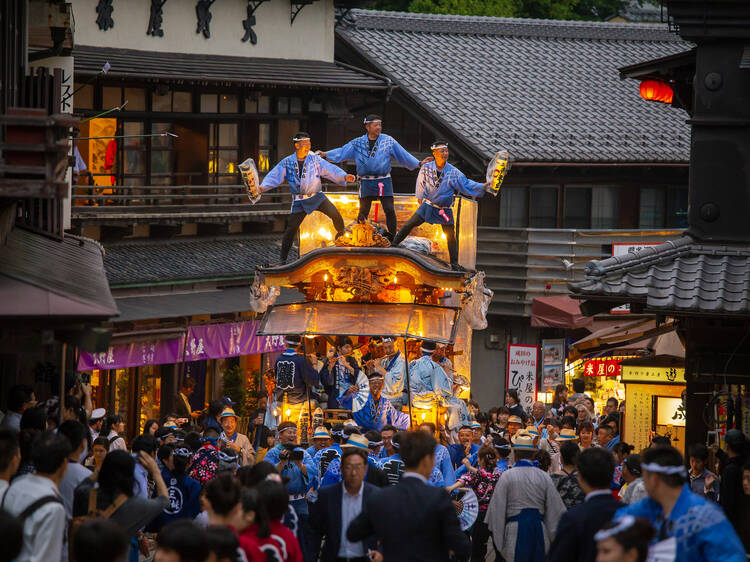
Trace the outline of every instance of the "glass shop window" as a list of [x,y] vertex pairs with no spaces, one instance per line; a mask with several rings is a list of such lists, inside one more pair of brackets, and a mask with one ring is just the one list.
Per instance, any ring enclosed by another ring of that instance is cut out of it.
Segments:
[[259,173],[267,173],[270,169],[270,162],[272,155],[271,130],[271,123],[259,123],[258,128],[258,152],[257,165]]
[[126,88],[124,90],[124,98],[127,102],[123,109],[125,111],[146,111],[146,90],[142,88]]
[[[74,83],[74,90],[78,90],[73,97],[75,111],[86,109],[94,109],[94,90],[93,85],[87,85],[82,88],[80,83]],[[79,91],[78,88],[81,88]]]
[[142,122],[130,121],[122,122],[121,130],[123,135],[130,138],[117,139],[121,142],[122,150],[122,164],[120,168],[122,179],[121,185],[133,185],[138,186],[145,185],[146,181],[147,144],[145,136],[132,136],[135,135],[144,135],[145,131],[145,124]]
[[558,186],[533,186],[530,188],[529,203],[529,226],[533,228],[557,228]]
[[504,187],[500,196],[500,226],[511,228],[523,228],[528,226],[528,189],[525,187]]
[[665,193],[663,188],[657,187],[643,187],[640,191],[639,216],[639,228],[658,228],[662,226],[664,222],[665,204]]
[[209,184],[239,184],[239,179],[237,165],[239,161],[239,148],[238,127],[237,123],[211,123],[209,130]]
[[102,88],[102,108],[105,110],[120,106],[122,102],[122,88],[118,87],[110,87],[106,86]]
[[[151,138],[151,150],[150,154],[151,162],[151,185],[173,185],[174,142],[174,137],[168,136],[156,136]],[[152,123],[152,132],[156,134],[173,131],[173,123]]]
[[618,206],[619,190],[617,187],[593,187],[591,191],[591,228],[596,229],[606,229],[617,228],[619,224]]
[[591,205],[591,188],[585,187],[566,187],[564,193],[565,194],[564,207],[564,228],[586,229],[590,227]]

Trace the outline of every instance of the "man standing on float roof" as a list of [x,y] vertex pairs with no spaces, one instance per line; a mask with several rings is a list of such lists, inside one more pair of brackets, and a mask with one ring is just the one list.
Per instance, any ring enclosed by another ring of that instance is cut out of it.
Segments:
[[449,155],[447,140],[436,140],[430,147],[435,160],[422,164],[416,183],[416,197],[421,205],[412,217],[400,229],[392,242],[393,247],[399,245],[414,228],[426,222],[430,224],[440,224],[446,236],[451,267],[454,271],[463,269],[458,263],[458,247],[455,231],[452,207],[456,192],[473,197],[481,197],[489,183],[483,184],[470,180],[459,170],[447,162]]
[[354,175],[348,174],[338,167],[326,161],[311,151],[311,141],[309,133],[299,132],[293,138],[295,153],[284,158],[266,175],[260,186],[260,191],[264,192],[274,188],[285,182],[289,184],[293,200],[287,228],[283,236],[280,255],[281,263],[285,263],[295,236],[305,216],[317,210],[328,216],[333,222],[337,237],[344,232],[344,222],[340,213],[322,191],[321,176],[341,186],[356,180]]
[[[368,218],[372,202],[376,199],[380,199],[386,218],[389,239],[392,239],[397,229],[397,221],[394,207],[393,188],[391,177],[391,157],[411,171],[419,166],[420,162],[403,148],[397,141],[387,134],[382,134],[382,119],[379,115],[369,114],[364,121],[367,134],[350,141],[342,147],[319,153],[321,157],[337,163],[353,159],[356,164],[356,168],[360,181],[360,201],[358,222],[363,222]],[[432,159],[427,157],[422,164]]]

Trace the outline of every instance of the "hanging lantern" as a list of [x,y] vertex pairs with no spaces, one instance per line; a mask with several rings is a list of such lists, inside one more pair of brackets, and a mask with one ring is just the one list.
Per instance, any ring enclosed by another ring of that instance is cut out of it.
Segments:
[[657,101],[665,103],[672,103],[673,95],[673,90],[667,83],[655,80],[645,80],[640,83],[639,92],[642,98],[648,101]]

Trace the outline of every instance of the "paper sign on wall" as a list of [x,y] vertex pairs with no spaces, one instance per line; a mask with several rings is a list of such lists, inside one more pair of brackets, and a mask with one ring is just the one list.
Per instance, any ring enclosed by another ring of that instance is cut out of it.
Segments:
[[508,354],[506,388],[511,389],[516,389],[518,392],[520,404],[528,414],[531,414],[531,407],[536,399],[537,385],[537,368],[538,346],[523,345],[517,344],[509,344],[508,349]]

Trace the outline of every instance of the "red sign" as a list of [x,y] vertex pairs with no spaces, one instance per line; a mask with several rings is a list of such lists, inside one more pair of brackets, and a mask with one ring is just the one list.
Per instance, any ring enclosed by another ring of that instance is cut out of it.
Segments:
[[619,359],[596,359],[588,361],[584,363],[584,376],[602,376],[615,377],[621,375],[621,367],[620,363],[622,359],[618,358]]

